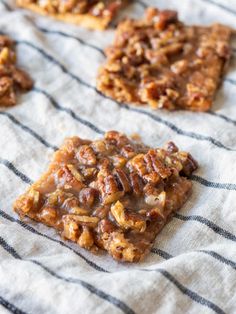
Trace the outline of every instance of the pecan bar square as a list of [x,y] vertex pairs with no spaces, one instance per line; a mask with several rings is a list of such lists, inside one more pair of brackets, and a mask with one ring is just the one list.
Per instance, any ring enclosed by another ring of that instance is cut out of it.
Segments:
[[43,1],[39,0],[17,0],[18,6],[24,8],[29,9],[37,13],[50,16],[54,18],[62,21],[76,24],[92,29],[102,30],[106,28],[113,19],[119,10],[128,3],[128,0],[63,0],[54,0],[56,1],[46,0]]
[[188,178],[197,167],[197,163],[190,154],[179,150],[171,141],[163,148],[150,148],[115,131],[111,131],[106,133],[103,139],[91,141],[75,137],[67,139],[64,144],[55,154],[48,171],[21,196],[14,202],[14,209],[22,218],[26,216],[56,229],[63,238],[76,242],[82,247],[94,252],[101,248],[105,250],[115,259],[119,261],[136,262],[140,260],[149,252],[157,234],[171,217],[172,213],[181,208],[190,195],[192,184]]
[[148,8],[143,19],[137,20],[129,19],[125,20],[118,25],[113,45],[107,48],[105,52],[107,57],[105,64],[100,69],[97,80],[97,88],[107,96],[121,102],[133,103],[137,105],[149,104],[153,109],[164,108],[169,110],[178,109],[197,111],[206,111],[210,109],[216,92],[226,65],[231,55],[230,45],[231,29],[223,25],[217,24],[208,27],[200,26],[187,26],[178,20],[177,12],[169,10],[160,11],[154,8]]
[[22,92],[30,90],[33,86],[33,82],[27,73],[20,69],[16,65],[16,55],[14,47],[14,42],[8,37],[0,34],[0,105],[5,107],[12,106],[16,104],[16,95],[18,91]]

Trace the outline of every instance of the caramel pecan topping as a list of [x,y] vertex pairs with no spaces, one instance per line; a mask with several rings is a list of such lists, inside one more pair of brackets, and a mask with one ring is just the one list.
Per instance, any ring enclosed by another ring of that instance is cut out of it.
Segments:
[[55,153],[53,161],[47,173],[24,194],[18,198],[14,205],[14,209],[21,216],[27,216],[57,229],[64,238],[75,242],[85,249],[94,250],[99,247],[108,251],[115,259],[132,262],[140,260],[150,248],[157,234],[164,225],[172,212],[179,209],[187,199],[191,189],[191,182],[187,179],[197,167],[197,163],[189,153],[179,151],[173,142],[166,143],[165,149],[157,148],[150,148],[140,143],[130,139],[125,135],[115,131],[110,131],[105,134],[104,138],[93,142],[74,137],[66,140],[61,149]]
[[113,45],[105,50],[107,61],[100,69],[97,81],[97,88],[106,95],[120,102],[127,102],[142,105],[148,104],[154,109],[162,108],[170,110],[177,109],[183,109],[197,111],[206,111],[210,108],[224,69],[231,55],[230,45],[231,31],[228,27],[217,24],[209,27],[197,26],[187,26],[180,22],[175,11],[167,10],[161,11],[154,8],[148,8],[143,19],[137,20],[127,19],[118,25]]
[[27,73],[20,69],[16,65],[16,54],[14,48],[14,44],[12,40],[8,37],[0,34],[0,106],[12,106],[16,104],[16,94],[18,91],[23,92],[30,90],[32,88],[33,84],[32,80]]

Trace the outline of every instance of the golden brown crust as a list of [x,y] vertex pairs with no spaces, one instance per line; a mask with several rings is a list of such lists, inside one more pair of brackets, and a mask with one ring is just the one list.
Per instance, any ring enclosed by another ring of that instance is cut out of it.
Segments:
[[[67,13],[57,13],[55,14],[47,12],[46,10],[42,8],[38,5],[33,3],[26,3],[25,0],[17,0],[17,5],[22,8],[28,9],[34,12],[45,16],[49,16],[55,19],[65,22],[82,26],[89,29],[96,30],[102,30],[106,29],[111,21],[115,14],[116,13],[110,15],[104,16],[95,16],[91,14],[88,13],[84,14],[80,14],[65,12]],[[122,3],[121,7],[124,7],[128,2],[127,0],[123,0]]]
[[85,249],[92,250],[105,249],[115,259],[120,261],[135,262],[141,260],[150,249],[157,235],[170,218],[173,212],[181,208],[188,198],[191,192],[192,183],[187,179],[198,166],[189,153],[179,151],[173,143],[169,143],[164,149],[151,149],[143,144],[132,141],[124,135],[114,131],[106,132],[104,139],[94,141],[84,140],[77,137],[68,139],[65,143],[55,154],[52,162],[47,172],[14,202],[14,210],[22,217],[28,217],[52,227],[59,231],[61,236],[78,244]]
[[103,18],[97,17],[87,14],[76,14],[76,15],[71,13],[59,14],[55,14],[49,13],[35,4],[25,4],[18,0],[18,6],[19,6],[23,8],[28,9],[34,12],[45,16],[49,16],[55,19],[65,22],[80,25],[87,28],[97,30],[104,30],[110,22],[110,18]]

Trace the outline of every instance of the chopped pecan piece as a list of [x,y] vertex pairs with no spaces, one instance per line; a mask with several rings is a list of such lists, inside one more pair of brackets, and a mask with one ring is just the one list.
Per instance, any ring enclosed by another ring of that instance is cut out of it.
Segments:
[[77,152],[77,157],[80,163],[91,166],[96,164],[96,157],[94,152],[92,148],[93,147],[91,147],[87,145],[84,145],[80,147],[78,153]]
[[128,166],[130,169],[138,173],[141,177],[147,173],[147,169],[145,161],[145,155],[143,154],[138,154],[129,161]]
[[145,199],[145,202],[149,205],[157,207],[161,209],[165,209],[164,208],[166,201],[166,193],[167,192],[163,191],[158,195],[147,195]]
[[95,200],[96,194],[97,196],[97,191],[95,189],[91,188],[85,188],[81,190],[79,195],[79,199],[82,204],[87,206],[90,207],[92,206]]
[[56,220],[57,214],[57,212],[55,208],[49,207],[44,207],[41,212],[39,216],[42,221],[46,223],[46,224],[50,226],[50,225],[54,226]]
[[73,189],[79,192],[84,186],[84,185],[81,181],[77,179],[69,169],[68,166],[62,166],[57,172],[55,178],[56,178],[55,182],[56,182],[58,187],[67,190],[71,190]]
[[123,168],[125,165],[127,161],[127,159],[121,156],[117,155],[116,155],[112,157],[112,160],[115,167],[119,168]]
[[178,19],[177,12],[172,10],[163,10],[165,11],[160,11],[158,15],[157,13],[157,21],[155,21],[155,28],[157,28],[161,30],[164,30],[169,24],[178,22]]
[[119,188],[116,180],[114,176],[112,175],[108,175],[108,176],[104,178],[104,189],[105,187],[104,192],[105,196],[108,195],[114,194],[115,193],[119,191]]
[[168,142],[165,147],[165,148],[169,153],[173,153],[178,152],[178,147],[172,142]]
[[161,209],[157,207],[155,208],[153,208],[147,211],[146,214],[147,217],[152,220],[163,219],[165,219],[165,217]]
[[87,212],[89,211],[85,209],[77,206],[73,207],[72,207],[70,211],[71,214],[80,215],[86,215],[90,214]]
[[189,153],[184,152],[180,152],[178,155],[178,157],[182,165],[182,169],[181,169],[185,176],[186,176],[190,177],[193,172],[198,168],[198,164],[192,157]]
[[164,149],[147,147],[139,141],[135,141],[116,131],[110,131],[101,139],[94,142],[75,137],[66,140],[64,144],[55,154],[52,162],[47,172],[25,193],[17,199],[14,205],[14,210],[22,217],[26,216],[56,229],[64,238],[72,241],[84,248],[93,251],[99,248],[107,250],[112,257],[120,261],[137,262],[150,250],[156,236],[173,212],[179,209],[185,202],[190,194],[192,185],[188,178],[197,167],[197,163],[190,154],[179,150],[174,143],[169,142]]
[[140,232],[144,232],[146,228],[146,223],[142,216],[139,217],[139,214],[134,215],[136,214],[130,215],[125,213],[125,209],[123,205],[120,201],[118,201],[112,206],[111,207],[111,212],[117,222],[121,228],[128,229],[130,228],[136,230]]
[[121,186],[123,191],[125,192],[129,192],[131,190],[130,183],[128,177],[125,172],[126,171],[124,171],[120,169],[116,169],[114,172],[115,175]]
[[82,247],[88,250],[93,246],[94,242],[94,240],[92,232],[89,228],[85,226],[85,228],[84,226],[81,234],[78,240],[78,244]]
[[135,173],[132,173],[131,171],[130,178],[131,184],[133,191],[133,192],[136,196],[140,196],[142,193],[143,189],[143,185],[140,177]]
[[138,105],[149,105],[154,109],[166,109],[170,110],[181,109],[196,111],[206,111],[210,109],[225,67],[228,63],[231,55],[230,42],[232,31],[229,27],[218,24],[210,26],[189,26],[182,23],[178,20],[177,12],[169,10],[162,11],[155,8],[147,8],[144,18],[138,20],[126,19],[118,25],[113,45],[105,50],[107,59],[104,65],[100,68],[97,79],[97,88],[104,94],[122,103],[126,102]]
[[62,220],[63,222],[63,227],[62,236],[72,241],[77,242],[80,234],[81,234],[81,231],[78,224],[69,216],[67,216]]
[[102,219],[104,220],[101,220],[98,227],[99,227],[99,233],[103,234],[106,233],[110,233],[114,231],[115,231],[116,227],[115,226],[111,221],[107,219]]
[[134,262],[140,260],[140,255],[136,253],[138,252],[137,247],[134,245],[126,238],[125,237],[123,233],[118,231],[119,232],[112,232],[108,238],[106,232],[103,237],[104,247],[115,259],[128,262]]
[[81,173],[77,170],[75,166],[71,164],[68,164],[67,167],[70,171],[77,181],[82,182],[84,181],[84,179]]

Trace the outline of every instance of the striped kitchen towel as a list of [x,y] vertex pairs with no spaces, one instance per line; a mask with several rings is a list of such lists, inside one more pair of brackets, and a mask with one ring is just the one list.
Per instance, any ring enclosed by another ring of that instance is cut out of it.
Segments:
[[[60,23],[16,8],[13,0],[0,1],[0,30],[16,40],[19,64],[29,72],[35,81],[35,86],[32,91],[19,97],[19,103],[15,107],[0,111],[0,313],[64,314],[69,313],[123,313],[127,314],[182,313],[236,313],[236,102],[236,40],[234,40],[234,55],[211,112],[203,113],[152,111],[148,109],[128,106],[119,107],[116,103],[97,93],[95,83],[97,69],[104,60],[103,48],[111,42],[114,34],[112,29],[102,32],[93,32],[71,25]],[[181,149],[190,151],[199,162],[200,168],[193,177],[193,194],[188,202],[163,230],[157,238],[151,253],[142,263],[131,265],[117,263],[105,254],[95,256],[74,244],[61,240],[53,230],[42,225],[20,221],[12,209],[13,200],[29,186],[46,168],[53,151],[62,143],[64,137],[75,135],[89,139],[99,138],[105,130],[115,129],[129,134],[139,133],[146,144],[158,146],[172,139]],[[120,15],[141,16],[146,6],[155,5],[161,8],[173,8],[179,11],[180,18],[188,23],[209,24],[217,21],[236,28],[236,0],[230,0],[143,0],[135,2]]]

